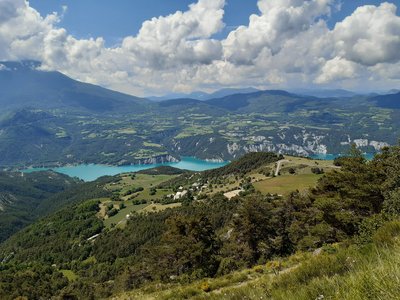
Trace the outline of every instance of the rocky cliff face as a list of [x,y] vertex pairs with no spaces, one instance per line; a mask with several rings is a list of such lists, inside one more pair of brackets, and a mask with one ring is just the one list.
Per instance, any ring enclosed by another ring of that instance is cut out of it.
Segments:
[[226,133],[225,136],[215,136],[211,137],[207,135],[201,136],[194,136],[183,139],[175,140],[170,149],[175,153],[188,156],[195,156],[204,159],[229,160],[237,158],[249,152],[271,152],[301,156],[309,156],[317,154],[330,154],[345,153],[353,143],[364,152],[373,153],[390,144],[378,140],[368,139],[363,136],[352,136],[339,131],[315,130],[309,130],[301,128],[282,128],[274,132],[271,132],[261,135]]
[[136,160],[134,164],[143,165],[156,164],[172,162],[179,162],[179,159],[178,159],[171,155],[167,154],[166,155],[162,155],[153,157],[145,158]]
[[13,205],[12,204],[12,203],[17,201],[17,199],[13,194],[5,192],[1,192],[0,195],[0,212],[5,211],[7,206]]

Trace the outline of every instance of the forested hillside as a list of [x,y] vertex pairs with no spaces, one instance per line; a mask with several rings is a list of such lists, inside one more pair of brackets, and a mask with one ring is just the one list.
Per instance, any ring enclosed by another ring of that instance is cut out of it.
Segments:
[[[252,175],[254,171],[263,172],[273,167],[278,158],[268,160],[268,165],[259,163],[260,154],[243,158],[245,162],[254,161],[253,167],[239,161],[232,163],[232,173],[239,164],[246,173],[234,175],[216,171],[210,177],[201,172],[195,176],[186,174],[179,175],[168,185],[188,184],[176,189],[188,189],[186,195],[176,200],[182,204],[171,209],[132,213],[123,226],[106,226],[101,213],[103,199],[89,195],[86,201],[81,201],[37,222],[18,233],[0,246],[1,260],[0,276],[5,279],[0,288],[0,296],[5,299],[12,299],[18,296],[29,296],[33,298],[59,296],[81,299],[104,298],[132,289],[143,288],[131,294],[151,293],[154,283],[162,283],[164,288],[194,284],[205,278],[235,279],[236,272],[255,266],[274,266],[273,261],[285,259],[299,253],[306,255],[297,262],[305,264],[297,272],[311,272],[307,264],[320,264],[319,271],[303,278],[302,273],[283,275],[281,281],[272,287],[268,285],[257,287],[259,295],[262,291],[266,294],[287,284],[306,289],[310,279],[348,272],[345,256],[352,251],[362,254],[362,248],[370,244],[380,227],[396,221],[400,212],[399,198],[400,176],[400,145],[384,150],[371,161],[366,161],[355,147],[347,158],[338,160],[335,167],[321,176],[315,186],[306,191],[297,191],[281,196],[274,194],[258,192],[254,185],[259,180]],[[230,183],[235,177],[242,192],[229,200],[216,188]],[[321,261],[309,259],[307,254],[321,248],[338,254],[337,258],[321,256]],[[125,176],[93,184],[104,187],[125,186],[129,179]],[[122,194],[126,189],[113,189],[113,201],[127,204],[130,200]],[[206,297],[213,287],[192,288],[192,296]],[[290,169],[286,178],[294,178],[305,168],[303,162],[294,172]],[[149,177],[132,177],[130,183],[157,175],[140,175]],[[209,185],[205,191],[200,189],[199,184]],[[323,272],[331,264],[337,268]],[[395,232],[387,237],[379,237],[390,241]],[[189,298],[188,293],[177,298]],[[274,158],[273,154],[263,154],[267,157]],[[32,281],[25,280],[29,273]],[[155,187],[157,194],[161,187]]]
[[66,200],[61,197],[58,198],[54,197],[56,194],[68,189],[72,189],[80,185],[80,181],[58,173],[52,172],[40,172],[32,174],[25,174],[18,172],[0,172],[0,243],[22,228],[48,213],[53,212],[58,208],[61,207]]

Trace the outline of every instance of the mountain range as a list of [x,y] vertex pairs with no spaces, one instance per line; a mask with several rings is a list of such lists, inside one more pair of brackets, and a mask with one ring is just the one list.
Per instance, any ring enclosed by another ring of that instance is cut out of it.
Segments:
[[153,101],[164,101],[174,99],[186,98],[200,100],[204,101],[216,98],[219,98],[235,94],[243,94],[255,92],[259,91],[259,89],[250,87],[248,88],[227,88],[216,91],[212,93],[207,93],[199,91],[194,92],[187,94],[181,93],[177,93],[169,94],[162,96],[152,96],[146,97]]
[[[386,145],[395,144],[399,135],[400,93],[394,90],[384,95],[358,95],[345,91],[326,91],[323,98],[279,90],[256,91],[252,88],[243,90],[231,89],[220,91],[201,99],[181,98],[157,102],[112,91],[90,84],[79,82],[60,73],[40,70],[38,62],[2,62],[0,73],[0,104],[2,108],[0,115],[0,166],[17,168],[27,166],[58,165],[82,163],[100,163],[117,165],[158,162],[178,159],[182,156],[194,156],[205,159],[230,160],[252,151],[272,151],[306,156],[323,153],[343,153],[353,142],[365,152],[376,152]],[[340,97],[326,97],[333,93],[340,94]]]
[[[173,94],[169,94],[162,96],[151,96],[147,98],[153,101],[164,101],[174,99],[185,98],[189,98],[203,101],[212,99],[219,98],[236,94],[247,94],[257,92],[262,90],[254,88],[249,88],[229,88],[218,90],[212,93],[207,93],[198,91],[188,94],[179,93]],[[357,95],[361,95],[364,93],[358,93],[342,89],[290,89],[289,91],[294,94],[324,98],[337,97],[352,97]],[[396,90],[392,90],[387,93],[391,93]]]
[[[179,93],[168,94],[163,96],[150,96],[145,98],[158,102],[174,99],[194,99],[203,101],[212,99],[219,98],[236,94],[245,94],[254,93],[262,90],[250,87],[251,88],[229,88],[218,90],[212,93],[207,93],[199,91],[190,93],[189,94]],[[356,92],[348,90],[342,89],[299,89],[290,89],[287,91],[294,94],[306,96],[310,96],[322,98],[350,98],[356,96],[367,95],[371,96],[376,95],[395,94],[400,92],[400,90],[396,89],[392,89],[388,91],[384,92],[372,92],[368,93],[364,92]]]

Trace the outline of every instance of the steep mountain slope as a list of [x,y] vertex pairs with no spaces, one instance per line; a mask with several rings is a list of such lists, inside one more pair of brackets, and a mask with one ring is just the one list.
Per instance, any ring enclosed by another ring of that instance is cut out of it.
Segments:
[[19,230],[45,214],[51,212],[55,211],[58,207],[62,207],[64,199],[57,199],[60,201],[55,201],[55,199],[51,199],[52,196],[65,190],[71,188],[78,186],[80,182],[67,176],[52,172],[42,172],[27,174],[8,172],[0,172],[0,243]]
[[[382,299],[398,299],[398,286],[397,279],[400,275],[399,265],[400,261],[400,246],[398,242],[399,236],[398,230],[400,223],[396,221],[387,223],[372,236],[373,242],[364,245],[360,244],[348,246],[341,244],[325,246],[314,253],[306,252],[299,252],[291,256],[232,273],[218,278],[209,278],[187,283],[164,284],[156,283],[143,288],[120,294],[111,299],[116,300],[134,300],[151,299],[182,300],[186,299],[199,300],[220,300],[243,299],[256,300],[263,299],[286,300],[335,299],[347,300]],[[389,230],[388,234],[383,232]]]
[[22,62],[0,62],[0,104],[3,111],[28,107],[43,109],[59,109],[97,113],[131,111],[129,112],[140,113],[146,111],[149,104],[148,100],[143,99],[108,90],[97,86],[76,81],[58,72],[50,72],[38,70],[40,64],[36,62],[28,61]]
[[377,96],[369,98],[369,101],[373,102],[376,106],[389,109],[400,109],[400,92],[397,92],[393,94],[383,95]]
[[23,109],[14,113],[10,113],[0,121],[0,165],[7,166],[16,166],[19,162],[23,162],[23,165],[27,165],[34,164],[39,161],[43,164],[47,162],[52,162],[57,161],[64,150],[72,141],[71,136],[57,136],[63,121],[54,115],[43,111],[35,111]]

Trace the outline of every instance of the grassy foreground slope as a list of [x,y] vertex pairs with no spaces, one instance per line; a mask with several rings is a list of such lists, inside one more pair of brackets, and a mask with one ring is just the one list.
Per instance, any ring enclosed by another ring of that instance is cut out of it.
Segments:
[[386,224],[373,234],[373,239],[370,243],[338,244],[324,247],[313,253],[307,252],[299,252],[284,259],[271,261],[264,265],[260,265],[221,277],[213,279],[205,279],[188,284],[150,285],[140,289],[113,297],[116,300],[156,299],[171,300],[189,299],[202,300],[210,299],[214,300],[225,299],[274,299],[279,300],[338,299],[345,300],[383,299],[400,299],[400,241],[400,221],[393,221]]

